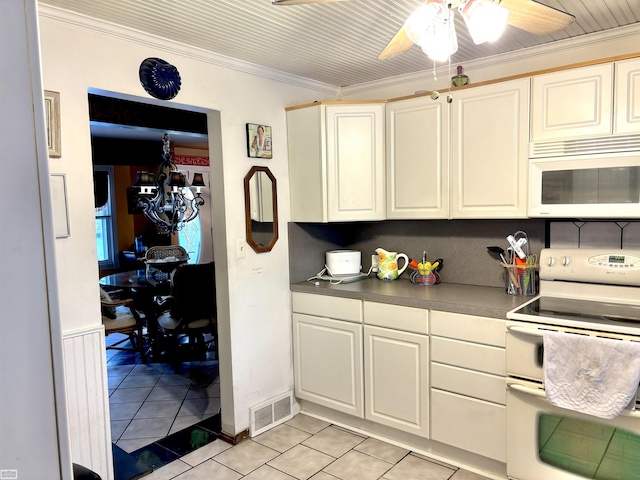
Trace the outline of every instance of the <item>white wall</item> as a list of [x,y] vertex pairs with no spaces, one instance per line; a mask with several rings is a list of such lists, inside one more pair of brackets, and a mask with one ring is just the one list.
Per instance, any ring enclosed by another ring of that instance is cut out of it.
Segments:
[[35,0],[16,1],[0,2],[0,122],[1,164],[4,172],[10,172],[19,181],[8,181],[0,190],[0,222],[4,228],[0,238],[2,257],[0,264],[0,321],[2,328],[0,335],[0,477],[40,480],[71,479],[71,463],[61,359],[62,344],[55,278],[54,240],[44,117],[44,105],[39,58],[37,19]]
[[[238,63],[237,68],[223,67],[220,58],[114,27],[103,33],[104,25],[41,6],[40,17],[44,89],[61,92],[62,158],[49,160],[51,171],[67,174],[71,236],[55,242],[63,331],[72,331],[99,324],[98,270],[96,262],[91,155],[87,98],[87,89],[92,88],[149,99],[138,81],[138,67],[146,57],[159,57],[178,67],[182,81],[181,91],[172,102],[210,110],[210,146],[215,254],[220,295],[228,294],[228,302],[219,299],[219,309],[223,430],[234,435],[249,427],[249,407],[293,388],[291,342],[290,303],[286,225],[290,218],[289,205],[285,106],[332,98],[330,87],[280,77],[270,72]],[[271,253],[257,255],[249,248],[246,259],[236,259],[236,240],[245,237],[243,179],[252,164],[268,165],[278,181],[280,238]],[[272,125],[274,158],[269,160],[248,159],[246,149],[246,122]]]

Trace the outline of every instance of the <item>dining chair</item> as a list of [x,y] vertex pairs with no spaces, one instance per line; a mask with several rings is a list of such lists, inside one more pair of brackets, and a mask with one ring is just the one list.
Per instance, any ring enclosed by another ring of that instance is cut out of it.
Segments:
[[176,267],[187,262],[189,256],[185,248],[179,245],[170,245],[166,246],[153,246],[148,249],[145,254],[146,276],[148,281],[155,285],[169,281],[171,274]]
[[[116,350],[131,351],[139,353],[143,361],[146,361],[146,354],[143,331],[143,321],[139,312],[134,308],[132,299],[114,299],[100,286],[102,318],[102,323],[105,328],[105,337],[111,334],[123,334],[127,337],[119,340],[112,344],[106,346],[107,350],[111,349]],[[131,347],[121,346],[127,340],[131,342]]]
[[[185,347],[192,353],[204,357],[210,343],[215,342],[215,358],[217,358],[217,312],[214,262],[202,264],[185,264],[176,268],[172,275],[170,285],[171,296],[161,304],[168,308],[157,317],[157,325],[168,352],[174,359],[178,358],[180,349]],[[210,338],[204,339],[207,334]]]

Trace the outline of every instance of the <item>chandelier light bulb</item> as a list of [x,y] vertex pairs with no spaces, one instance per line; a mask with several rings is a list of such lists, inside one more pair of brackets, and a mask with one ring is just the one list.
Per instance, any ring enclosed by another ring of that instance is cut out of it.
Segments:
[[205,202],[200,193],[205,186],[202,173],[195,173],[192,187],[197,188],[197,196],[194,196],[187,184],[186,175],[178,171],[172,160],[169,135],[165,133],[163,137],[163,151],[162,160],[155,175],[148,172],[138,172],[133,186],[139,188],[139,192],[137,196],[136,205],[146,217],[156,224],[161,233],[172,234],[183,228],[185,224],[195,219],[199,213],[199,209]]

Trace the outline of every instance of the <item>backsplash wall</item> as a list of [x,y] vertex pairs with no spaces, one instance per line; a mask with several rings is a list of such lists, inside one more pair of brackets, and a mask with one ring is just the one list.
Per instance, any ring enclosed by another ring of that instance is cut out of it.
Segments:
[[640,249],[640,221],[549,221],[549,243],[551,247],[582,248]]
[[[500,287],[505,285],[505,273],[498,255],[487,251],[488,246],[499,246],[506,249],[508,245],[506,239],[507,235],[520,231],[526,232],[530,246],[529,252],[539,254],[545,243],[545,220],[533,219],[513,220],[390,220],[378,222],[363,222],[320,224],[312,223],[289,223],[290,269],[290,279],[292,283],[304,281],[318,273],[324,268],[326,250],[338,249],[354,249],[362,252],[362,270],[367,272],[371,264],[371,256],[378,247],[406,254],[420,262],[423,250],[427,250],[427,259],[432,262],[439,258],[444,259],[441,277],[443,282]],[[409,281],[408,269],[400,278]]]
[[[446,282],[501,287],[505,282],[505,273],[496,254],[488,252],[486,247],[494,245],[507,249],[506,236],[520,230],[526,232],[530,243],[530,253],[538,254],[547,242],[550,247],[632,249],[640,249],[640,220],[595,220],[591,221],[525,219],[521,220],[409,220],[320,224],[314,223],[289,223],[290,269],[290,282],[295,283],[307,280],[324,268],[326,250],[353,249],[362,251],[362,270],[367,271],[371,264],[371,256],[378,247],[406,254],[420,262],[423,250],[427,250],[429,262],[443,257],[442,281]],[[401,278],[407,280],[408,276],[406,271]]]

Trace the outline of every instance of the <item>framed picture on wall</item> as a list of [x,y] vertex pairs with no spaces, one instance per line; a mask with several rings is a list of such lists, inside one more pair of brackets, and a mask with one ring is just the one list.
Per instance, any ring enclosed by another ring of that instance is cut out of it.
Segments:
[[265,158],[269,159],[272,158],[272,131],[270,126],[248,123],[247,126],[247,142],[248,156],[255,158]]
[[48,151],[49,157],[57,158],[61,157],[61,139],[60,116],[60,96],[59,92],[49,91],[45,90],[44,92],[46,128]]

